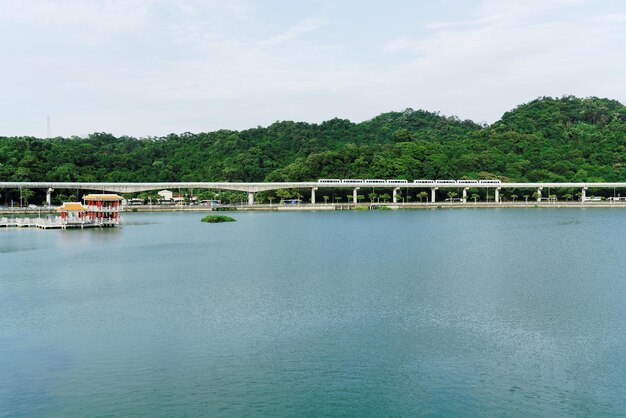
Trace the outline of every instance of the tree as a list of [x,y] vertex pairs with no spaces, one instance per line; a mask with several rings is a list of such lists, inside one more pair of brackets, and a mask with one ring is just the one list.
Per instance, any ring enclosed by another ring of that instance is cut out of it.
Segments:
[[479,195],[475,193],[471,195],[471,199],[475,200],[474,201],[474,203],[476,203],[479,197]]
[[61,204],[69,200],[67,195],[63,194],[55,194],[57,195],[53,195],[53,202],[56,204]]
[[292,190],[284,189],[279,189],[275,191],[276,196],[281,200],[285,200],[290,199],[294,196],[294,194]]
[[428,195],[428,193],[424,191],[422,191],[418,193],[417,195],[418,199],[419,197],[420,203],[424,200],[422,199],[427,199]]
[[563,195],[563,198],[565,198],[566,202],[570,201],[572,198],[572,194],[568,193],[567,193]]
[[449,201],[453,201],[454,197],[455,199],[458,194],[457,193],[457,192],[452,191],[447,193],[448,199]]
[[30,189],[21,189],[21,198],[23,199],[24,203],[24,205],[28,205],[28,201],[34,196],[34,192]]
[[385,203],[392,197],[389,194],[385,193],[380,195],[380,198],[383,199],[384,204]]
[[371,203],[373,203],[378,197],[377,193],[373,192],[368,194],[368,198],[369,198]]
[[408,129],[404,128],[403,128],[396,130],[392,135],[392,140],[395,142],[407,142],[411,141],[411,135]]
[[[199,200],[215,200],[216,198],[216,193],[213,191],[209,190],[205,190],[200,192],[199,192],[197,196]],[[143,198],[146,199],[150,199],[154,200],[158,199],[158,195],[155,194],[157,193],[149,193],[151,194],[140,194],[140,198],[144,195]]]
[[323,197],[325,204],[327,204],[329,199],[329,196],[325,195]]
[[360,194],[358,194],[357,197],[357,201],[359,202],[363,200],[364,198],[365,200],[365,196]]
[[511,197],[513,201],[514,203],[518,197],[518,195],[516,194],[511,194]]

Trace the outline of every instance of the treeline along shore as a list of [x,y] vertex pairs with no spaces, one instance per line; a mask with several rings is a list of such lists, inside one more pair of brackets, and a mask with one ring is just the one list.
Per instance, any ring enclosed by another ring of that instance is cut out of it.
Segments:
[[[384,113],[360,124],[341,119],[333,119],[319,124],[285,121],[242,131],[221,130],[216,132],[173,134],[163,137],[136,138],[95,132],[86,138],[74,137],[68,138],[0,137],[0,180],[5,181],[116,182],[186,182],[199,181],[260,182],[315,181],[320,178],[395,179],[497,179],[507,182],[626,182],[624,162],[626,155],[626,108],[616,100],[567,96],[559,98],[543,97],[522,105],[504,114],[500,120],[488,125],[420,110]],[[42,190],[1,190],[0,202],[40,203],[46,198]],[[279,190],[259,194],[255,201],[260,203],[300,197],[298,190]],[[242,198],[238,192],[203,191],[203,198],[211,199],[218,196],[222,202],[239,202]],[[555,198],[562,201],[576,201],[576,190],[551,190]],[[63,191],[54,195],[56,201],[79,197],[79,192]],[[510,190],[503,200],[522,200],[525,192]],[[341,191],[331,191],[329,199],[346,201]],[[597,196],[607,198],[613,196],[614,190],[597,190]],[[136,195],[147,199],[152,195],[147,192]],[[487,200],[479,189],[477,200]],[[418,201],[418,197],[409,195],[406,200]]]
[[[530,209],[593,208],[603,208],[626,209],[626,202],[604,200],[599,202],[531,201],[521,201],[487,202],[483,201],[461,202],[403,202],[395,203],[389,202],[385,203],[381,202],[337,203],[321,203],[317,204],[303,203],[296,205],[287,205],[280,203],[248,205],[244,202],[220,205],[216,207],[198,206],[147,205],[127,206],[123,207],[123,213],[160,212],[198,212],[263,211],[289,212],[294,211],[354,211],[401,210],[464,209],[487,209],[491,208],[510,209]],[[4,217],[19,216],[45,216],[58,213],[55,207],[39,207],[35,208],[21,207],[0,207],[0,222]]]

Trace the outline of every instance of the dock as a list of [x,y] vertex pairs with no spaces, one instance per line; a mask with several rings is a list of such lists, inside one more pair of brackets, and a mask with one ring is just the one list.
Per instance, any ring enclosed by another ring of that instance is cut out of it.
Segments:
[[0,228],[16,227],[21,228],[57,229],[75,229],[94,228],[113,227],[118,226],[118,222],[103,221],[87,219],[83,220],[64,220],[59,217],[51,218],[12,218],[4,217],[0,219]]

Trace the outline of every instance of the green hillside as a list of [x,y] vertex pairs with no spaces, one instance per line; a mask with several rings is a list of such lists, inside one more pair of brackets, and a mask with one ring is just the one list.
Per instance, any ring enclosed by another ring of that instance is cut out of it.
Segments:
[[64,138],[0,137],[0,178],[4,181],[134,181],[141,182],[164,181],[302,181],[320,178],[380,178],[429,179],[488,178],[495,177],[510,181],[626,181],[623,164],[626,138],[626,107],[614,100],[595,98],[583,99],[569,96],[561,98],[541,98],[522,105],[504,114],[500,120],[488,126],[421,110],[385,113],[358,124],[342,119],[334,119],[318,124],[285,121],[242,131],[221,130],[217,132],[173,134],[160,138],[115,137],[105,133],[95,133],[86,138]]

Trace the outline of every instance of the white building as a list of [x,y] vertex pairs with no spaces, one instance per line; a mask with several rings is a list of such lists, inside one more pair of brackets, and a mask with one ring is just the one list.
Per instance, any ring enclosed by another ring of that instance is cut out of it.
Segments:
[[168,190],[162,190],[157,193],[163,200],[172,200],[173,198],[173,192]]
[[162,190],[156,193],[160,196],[159,203],[172,204],[173,202],[173,192],[168,190]]

